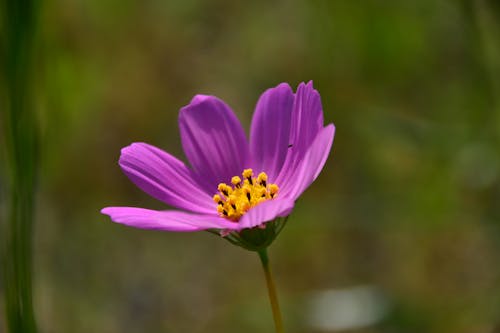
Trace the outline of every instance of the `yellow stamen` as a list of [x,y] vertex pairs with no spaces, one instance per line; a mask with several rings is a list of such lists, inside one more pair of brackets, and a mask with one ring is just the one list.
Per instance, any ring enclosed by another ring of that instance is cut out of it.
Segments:
[[231,181],[232,187],[222,182],[218,186],[219,193],[214,195],[213,199],[217,204],[217,211],[219,215],[232,221],[236,222],[251,208],[262,202],[275,198],[280,188],[275,184],[267,184],[268,177],[266,173],[262,172],[258,174],[257,178],[253,177],[253,169],[246,169],[242,172],[243,180],[238,176],[232,177]]
[[245,169],[242,174],[244,178],[249,179],[253,176],[253,170],[251,169]]
[[272,199],[273,198],[274,198],[277,193],[278,193],[279,189],[279,187],[275,184],[270,184],[269,187],[269,193]]
[[241,183],[241,178],[237,176],[233,176],[235,177],[232,177],[231,182],[234,186],[239,187]]
[[232,192],[232,188],[226,184],[225,183],[221,183],[218,185],[218,189],[221,194],[225,197],[227,198]]
[[221,196],[217,194],[216,193],[213,197],[213,201],[218,204],[220,205],[224,204],[223,203]]
[[258,183],[259,183],[265,186],[267,181],[267,174],[263,172],[262,172],[258,175],[257,179]]

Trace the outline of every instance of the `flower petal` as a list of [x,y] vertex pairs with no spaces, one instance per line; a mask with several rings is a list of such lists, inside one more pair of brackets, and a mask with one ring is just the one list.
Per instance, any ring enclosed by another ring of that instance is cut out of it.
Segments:
[[288,84],[282,83],[276,87],[269,89],[262,94],[258,101],[251,125],[250,138],[250,150],[252,158],[252,166],[257,173],[262,171],[266,172],[271,182],[275,180],[280,171],[286,157],[289,144],[291,117],[294,99],[294,93]]
[[170,205],[178,208],[200,213],[205,213],[209,214],[215,212],[216,208],[215,204],[212,200],[211,195],[202,190],[197,182],[193,171],[187,168],[185,164],[169,154],[153,146],[143,143],[135,143],[122,149],[119,163],[124,172],[137,186],[150,195]]
[[289,179],[291,175],[296,169],[319,132],[323,127],[323,113],[320,95],[313,87],[312,82],[306,84],[302,83],[298,87],[295,99],[292,114],[292,119],[290,133],[288,154],[277,181],[279,186],[283,180]]
[[177,211],[160,211],[131,207],[108,207],[101,210],[101,213],[109,215],[114,222],[141,229],[146,229],[167,231],[190,232],[214,228],[221,229],[236,229],[239,225],[224,219],[216,215],[210,215],[194,214]]
[[298,166],[288,180],[280,188],[279,195],[291,199],[296,200],[302,193],[317,177],[325,164],[331,149],[335,132],[335,128],[333,124],[329,124],[321,130],[311,145],[311,146]]
[[242,126],[232,111],[223,101],[213,96],[197,95],[192,100],[190,104],[182,108],[179,115],[179,125],[183,148],[187,157],[193,168],[199,175],[203,175],[208,186],[207,189],[215,193],[219,182],[229,182],[232,176],[240,174],[244,168],[248,157],[248,144]]
[[276,199],[263,202],[252,208],[244,215],[242,217],[238,223],[240,229],[247,228],[252,228],[266,222],[272,221],[277,217],[281,217],[286,216],[290,214],[294,206],[294,201],[286,198],[276,198]]
[[290,140],[296,139],[296,144],[307,148],[314,139],[323,126],[323,113],[320,95],[317,90],[314,90],[312,80],[306,84],[301,83],[297,89],[296,98],[292,115],[291,134]]

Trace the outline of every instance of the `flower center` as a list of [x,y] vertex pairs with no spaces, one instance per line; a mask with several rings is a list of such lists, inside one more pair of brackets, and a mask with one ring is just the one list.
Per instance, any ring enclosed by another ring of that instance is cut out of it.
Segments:
[[223,217],[235,222],[237,222],[250,208],[255,206],[264,201],[275,198],[280,188],[275,184],[267,184],[267,174],[263,172],[259,173],[257,177],[253,177],[253,169],[245,169],[242,174],[243,180],[238,176],[232,177],[231,182],[233,187],[221,182],[218,186],[219,193],[213,196],[213,200],[218,204],[217,209],[218,213]]

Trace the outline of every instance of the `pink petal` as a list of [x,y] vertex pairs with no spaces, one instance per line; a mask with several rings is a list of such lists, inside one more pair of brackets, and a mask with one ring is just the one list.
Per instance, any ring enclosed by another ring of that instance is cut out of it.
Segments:
[[302,83],[298,86],[293,108],[289,142],[291,146],[288,150],[288,154],[278,177],[275,183],[282,184],[288,180],[295,171],[319,132],[323,127],[323,113],[320,95],[313,87],[312,82],[306,84]]
[[294,99],[294,93],[288,84],[282,83],[276,87],[269,89],[262,94],[257,103],[256,109],[252,121],[250,139],[250,148],[252,159],[252,166],[257,173],[262,171],[266,172],[271,182],[275,180],[283,164],[287,154],[290,136],[290,131],[291,117]]
[[209,214],[216,211],[216,205],[212,200],[211,195],[205,192],[196,181],[194,173],[186,167],[184,163],[167,153],[153,146],[143,143],[135,143],[122,149],[119,163],[125,173],[137,186],[150,195],[170,205],[178,208],[200,213],[205,213]]
[[311,146],[300,163],[291,175],[289,179],[281,187],[278,195],[296,200],[302,193],[317,177],[325,164],[331,149],[335,132],[335,128],[333,124],[329,124],[321,130],[311,145]]
[[182,144],[186,155],[193,168],[198,174],[203,176],[207,184],[206,190],[217,193],[217,185],[221,182],[230,182],[232,176],[239,175],[244,168],[248,158],[248,145],[243,128],[230,108],[221,100],[213,96],[197,95],[192,100],[190,104],[182,108],[179,115],[179,122]]
[[247,228],[252,228],[257,226],[263,223],[271,221],[278,217],[282,217],[286,216],[290,214],[294,206],[294,200],[289,199],[285,198],[275,198],[277,199],[270,200],[263,202],[252,208],[244,215],[243,215],[238,224],[240,229]]
[[237,229],[238,223],[231,222],[216,215],[210,215],[194,214],[177,211],[160,211],[131,207],[108,207],[101,210],[101,213],[109,215],[114,222],[137,228],[166,231],[187,232],[197,231],[214,228],[219,229]]

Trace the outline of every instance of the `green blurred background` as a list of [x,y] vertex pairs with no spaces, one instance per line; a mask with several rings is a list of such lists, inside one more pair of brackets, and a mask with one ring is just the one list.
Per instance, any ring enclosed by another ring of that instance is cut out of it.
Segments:
[[[295,87],[302,81],[313,80],[322,97],[326,122],[334,122],[337,128],[333,151],[320,177],[297,204],[287,226],[269,250],[288,332],[425,332],[454,333],[499,332],[500,314],[500,4],[495,0],[345,1],[323,0],[301,1],[142,1],[54,0],[41,3],[38,22],[35,82],[41,142],[41,165],[36,217],[34,276],[35,308],[40,332],[117,332],[271,332],[273,326],[263,276],[257,257],[207,233],[179,234],[137,230],[112,223],[98,211],[107,205],[127,205],[160,209],[164,206],[136,188],[122,173],[117,164],[120,149],[134,141],[149,142],[183,159],[177,124],[178,110],[197,93],[217,95],[230,105],[248,130],[254,106],[261,92],[283,81]],[[342,291],[346,301],[322,307],[331,324],[319,325],[318,296],[327,290]],[[335,325],[335,316],[345,318],[359,312],[352,325]],[[6,332],[4,312],[0,312],[0,332]],[[371,298],[356,297],[361,285]]]

